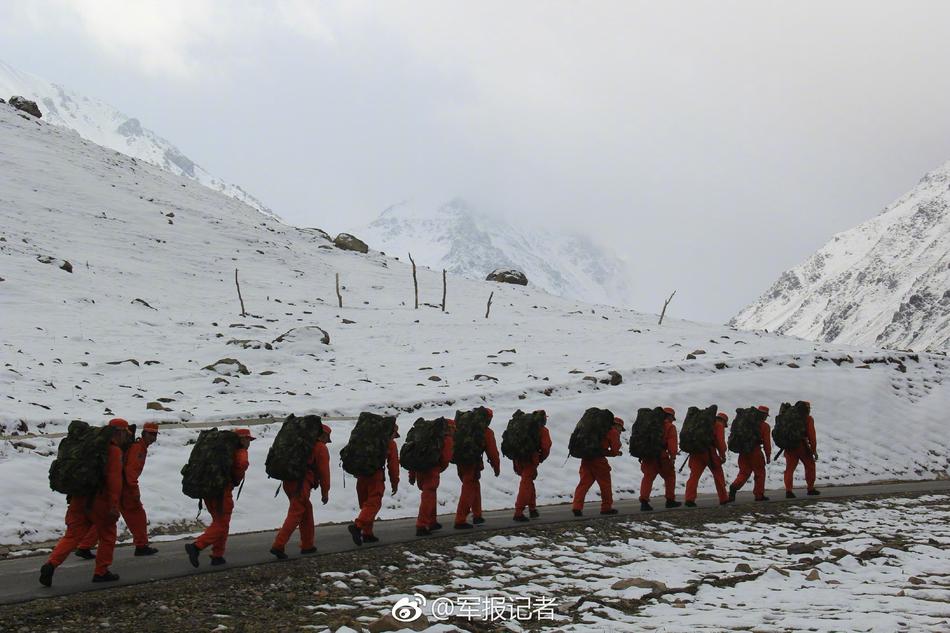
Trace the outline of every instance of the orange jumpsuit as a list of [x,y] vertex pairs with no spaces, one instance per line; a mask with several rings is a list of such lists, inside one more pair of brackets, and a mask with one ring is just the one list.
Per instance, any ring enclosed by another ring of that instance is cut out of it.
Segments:
[[806,483],[808,491],[814,490],[816,475],[816,466],[814,457],[817,447],[814,420],[810,414],[807,419],[806,439],[798,448],[785,451],[786,466],[784,476],[784,480],[786,491],[793,491],[793,485],[794,473],[800,460],[804,467]]
[[766,482],[766,456],[771,456],[771,426],[763,420],[760,424],[760,431],[761,445],[749,453],[740,454],[738,458],[739,473],[731,485],[732,489],[737,490],[741,489],[750,476],[754,474],[754,481],[753,492],[756,499],[760,499],[764,497]]
[[678,452],[678,444],[676,428],[674,424],[667,420],[664,424],[664,441],[666,448],[658,458],[641,458],[641,471],[643,475],[640,493],[640,502],[648,502],[651,495],[654,480],[658,474],[664,479],[665,487],[665,496],[668,501],[675,501],[675,487],[676,473],[674,463],[675,458]]
[[620,433],[616,426],[612,426],[602,442],[603,456],[594,458],[582,459],[579,470],[580,480],[573,497],[572,510],[583,510],[586,494],[596,480],[601,494],[601,512],[612,509],[612,498],[611,469],[607,457],[620,455]]
[[439,464],[429,470],[417,473],[410,470],[410,478],[415,478],[417,485],[421,492],[420,506],[415,527],[429,529],[437,523],[437,492],[440,482],[440,475],[450,464],[454,448],[454,441],[452,433],[448,433],[445,437]]
[[77,547],[92,527],[96,530],[99,543],[95,563],[95,575],[102,575],[107,573],[112,562],[117,533],[116,524],[120,511],[120,500],[123,484],[123,471],[122,451],[114,441],[109,446],[105,469],[104,485],[94,497],[70,497],[65,519],[67,530],[48,557],[47,563],[57,568]]
[[690,454],[689,459],[690,474],[686,484],[685,497],[686,502],[695,502],[699,479],[707,467],[713,475],[715,485],[720,503],[728,501],[728,493],[726,489],[725,478],[722,466],[726,458],[725,425],[718,417],[713,425],[714,435],[714,444],[705,453]]
[[374,522],[382,504],[382,499],[385,492],[385,472],[387,469],[392,490],[397,488],[399,480],[399,463],[398,450],[395,441],[391,439],[388,446],[387,463],[387,468],[381,468],[372,475],[357,477],[356,489],[360,508],[360,512],[354,522],[364,536],[372,536]]
[[536,510],[536,493],[534,481],[537,476],[538,465],[544,461],[549,456],[552,445],[550,434],[546,426],[540,426],[539,431],[540,450],[528,459],[522,460],[513,460],[514,472],[520,476],[520,483],[515,505],[515,517],[522,516],[526,507],[530,510]]
[[307,474],[303,480],[295,481],[284,481],[282,487],[289,500],[289,508],[284,523],[277,533],[272,548],[283,551],[293,532],[299,528],[301,551],[314,548],[315,527],[310,497],[312,489],[319,484],[321,491],[321,498],[328,498],[330,486],[329,454],[325,443],[317,440],[314,444],[308,463]]
[[[131,445],[125,452],[123,472],[124,480],[120,498],[120,512],[133,538],[134,547],[145,547],[149,544],[147,525],[147,516],[140,498],[139,478],[144,468],[147,455],[147,445],[140,440]],[[91,549],[96,547],[99,539],[97,527],[91,527],[79,545],[80,549]]]
[[[471,464],[457,465],[457,470],[461,483],[461,487],[455,520],[456,524],[465,523],[470,511],[475,519],[482,516],[480,481],[481,472],[484,468],[484,461],[480,455],[478,462]],[[484,435],[485,445],[485,452],[496,476],[500,471],[500,458],[494,434],[492,430],[486,427]]]
[[210,545],[213,557],[223,557],[229,533],[229,525],[234,506],[233,493],[233,486],[239,484],[243,479],[249,464],[247,449],[237,448],[234,453],[232,468],[232,482],[226,488],[220,498],[202,500],[212,517],[212,522],[199,537],[195,540],[194,545],[200,550]]

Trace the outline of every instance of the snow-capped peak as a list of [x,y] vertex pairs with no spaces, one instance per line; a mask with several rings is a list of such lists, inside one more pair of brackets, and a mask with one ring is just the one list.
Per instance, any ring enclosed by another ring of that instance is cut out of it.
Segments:
[[276,214],[260,201],[240,187],[217,178],[196,163],[170,142],[144,126],[137,118],[127,116],[107,103],[82,95],[32,74],[19,71],[0,59],[0,97],[6,100],[15,95],[22,96],[37,103],[46,121],[75,131],[83,138],[126,155],[152,163],[177,175],[181,175],[238,200],[271,217],[277,218]]

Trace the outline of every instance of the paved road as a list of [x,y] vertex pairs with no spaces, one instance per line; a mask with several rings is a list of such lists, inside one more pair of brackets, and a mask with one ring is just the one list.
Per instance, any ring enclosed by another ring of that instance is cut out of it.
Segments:
[[[53,587],[44,589],[38,582],[38,570],[44,559],[35,556],[0,561],[0,605],[120,586],[273,562],[274,558],[268,553],[275,533],[269,531],[234,535],[229,538],[227,556],[228,566],[211,568],[206,551],[202,553],[202,566],[195,570],[188,562],[182,546],[191,539],[185,539],[156,543],[161,552],[151,557],[134,557],[130,546],[118,547],[112,569],[122,577],[118,583],[91,584],[93,563],[72,556],[56,570]],[[796,500],[785,500],[783,491],[769,491],[769,505],[800,502],[804,499],[813,500],[871,495],[930,492],[950,492],[950,481],[923,481],[919,482],[875,484],[823,488],[821,497],[800,497]],[[533,525],[584,521],[600,517],[598,503],[588,501],[585,518],[573,517],[568,504],[540,507],[542,516],[528,523],[517,523],[511,520],[512,510],[491,511],[485,514],[486,523],[472,531],[465,531],[466,535],[487,533],[502,529],[529,529]],[[375,532],[381,539],[379,544],[362,546],[366,548],[417,540],[413,518],[377,521]],[[641,520],[667,512],[701,512],[703,507],[719,505],[714,495],[701,495],[697,501],[699,508],[667,510],[659,502],[654,513],[640,513],[637,500],[624,500],[616,503],[620,518]],[[354,549],[355,545],[342,525],[325,525],[317,527],[317,542],[321,553],[332,553]],[[427,539],[461,533],[452,529],[453,516],[445,515],[438,520],[447,527]],[[748,492],[739,495],[736,505],[751,507],[755,503]],[[292,540],[287,552],[293,556],[296,540]]]

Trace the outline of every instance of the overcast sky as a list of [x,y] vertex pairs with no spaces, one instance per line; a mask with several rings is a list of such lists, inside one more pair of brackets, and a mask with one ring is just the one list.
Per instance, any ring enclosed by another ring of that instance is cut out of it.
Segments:
[[810,255],[833,235],[872,216],[950,157],[950,2],[485,2],[352,2],[163,0],[149,4],[122,0],[0,2],[0,60],[112,104],[170,140],[212,173],[243,186],[292,223],[336,231],[367,223],[392,203],[407,199],[431,206],[460,195],[479,209],[586,229],[632,262],[637,307],[658,312],[664,295],[677,288],[671,315],[703,321],[724,321],[763,292],[780,273]]

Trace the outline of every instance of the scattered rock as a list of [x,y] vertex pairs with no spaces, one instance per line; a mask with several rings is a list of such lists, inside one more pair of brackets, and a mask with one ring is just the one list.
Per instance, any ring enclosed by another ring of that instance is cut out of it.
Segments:
[[19,110],[32,115],[37,118],[42,118],[42,114],[36,103],[21,96],[12,96],[9,101],[10,105]]
[[68,261],[54,258],[50,256],[38,255],[37,259],[40,263],[49,264],[54,264],[64,271],[71,273],[73,272],[73,265]]
[[149,303],[144,300],[140,298],[134,298],[130,303],[134,305],[134,304],[138,304],[151,309],[155,310],[156,309],[149,304]]
[[266,370],[261,372],[258,374],[264,376],[268,375],[272,375],[276,373],[275,371],[271,370]]
[[706,354],[706,351],[701,349],[697,349],[690,353],[694,356],[696,356]]
[[272,342],[273,344],[290,343],[302,343],[312,339],[318,339],[323,345],[330,345],[330,338],[328,332],[317,326],[303,326],[305,327],[294,328],[275,338]]
[[636,577],[619,580],[610,587],[615,590],[622,590],[634,587],[648,589],[658,593],[668,590],[667,585],[662,582]]
[[526,275],[522,272],[515,269],[494,269],[486,278],[487,281],[492,281],[520,285],[524,286],[528,285],[528,281]]
[[724,362],[719,362],[715,364],[715,369],[720,370],[728,368],[728,365]]
[[140,366],[140,362],[135,359],[125,359],[127,360],[113,361],[109,361],[105,364],[114,365],[119,365],[123,363],[131,363],[136,366]]
[[367,244],[358,238],[348,233],[340,233],[333,241],[334,245],[339,249],[359,252],[364,254],[368,252],[369,248]]
[[696,356],[692,354],[687,354],[686,359],[687,360],[695,360],[696,358]]
[[806,576],[806,580],[813,581],[821,580],[821,578],[818,569],[812,569],[808,575]]
[[791,362],[792,363],[787,363],[786,366],[790,368],[796,368],[796,369],[800,367],[798,364]]
[[752,568],[749,564],[745,563],[741,563],[736,565],[735,572],[748,573],[752,573]]
[[244,349],[261,349],[272,350],[273,348],[272,344],[263,341],[251,339],[231,339],[225,344],[238,346]]
[[415,620],[411,622],[401,622],[395,619],[392,614],[387,613],[386,615],[368,624],[368,630],[372,633],[381,633],[389,631],[409,630],[422,631],[430,627],[430,623],[426,616],[422,614]]
[[608,370],[608,377],[600,380],[599,382],[603,384],[608,384],[612,386],[616,386],[622,384],[623,380],[622,375],[618,372],[614,370]]
[[356,324],[356,322],[352,320],[345,318],[343,318],[342,321],[343,324]]
[[498,382],[497,378],[489,375],[481,374],[476,374],[472,380],[479,381],[486,381],[490,380],[493,381]]
[[926,584],[926,581],[918,577],[914,576],[913,576],[908,579],[908,582],[914,585],[921,585]]
[[437,382],[442,381],[442,378],[436,375],[433,375],[428,378],[429,381]]
[[823,541],[818,540],[814,540],[808,543],[793,543],[787,547],[787,553],[791,555],[810,554],[817,552],[826,545]]
[[155,401],[151,401],[146,404],[146,410],[167,411],[171,411],[171,409],[165,407],[162,403]]
[[228,385],[230,384],[228,380],[224,378],[219,376],[220,377],[216,377],[213,381],[213,384],[222,384]]
[[249,375],[250,371],[244,364],[237,360],[232,358],[223,358],[207,366],[202,369],[213,371],[219,374],[230,376],[238,374]]

